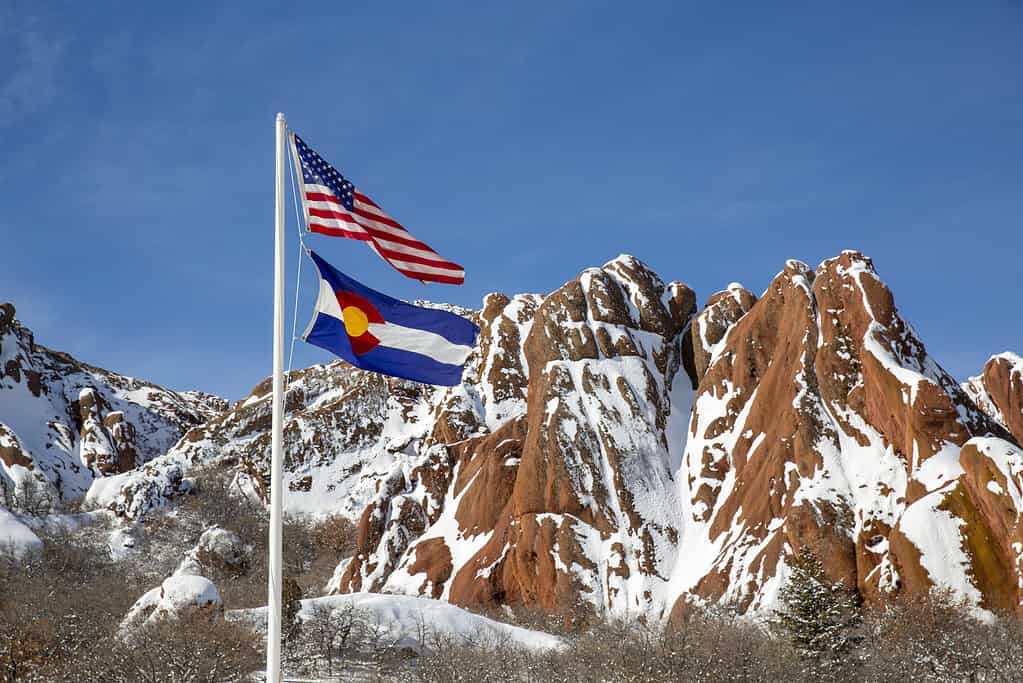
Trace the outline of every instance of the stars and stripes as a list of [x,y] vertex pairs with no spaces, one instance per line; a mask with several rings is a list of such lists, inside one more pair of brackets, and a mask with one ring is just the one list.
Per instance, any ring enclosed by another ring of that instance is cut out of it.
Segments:
[[302,185],[302,195],[307,224],[311,232],[365,241],[379,256],[404,275],[421,281],[460,284],[464,283],[464,268],[442,257],[426,244],[418,240],[314,151],[297,134],[292,134],[293,150]]

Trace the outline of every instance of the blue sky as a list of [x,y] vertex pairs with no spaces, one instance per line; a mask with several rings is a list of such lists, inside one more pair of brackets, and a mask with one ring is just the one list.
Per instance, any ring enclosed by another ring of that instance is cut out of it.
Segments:
[[[277,3],[59,3],[0,0],[0,300],[12,300],[40,342],[99,365],[181,389],[200,388],[238,399],[269,372],[272,304],[273,118],[282,109],[296,131],[415,234],[468,268],[465,287],[423,286],[395,274],[358,242],[318,237],[309,240],[330,262],[371,286],[402,298],[426,297],[476,307],[487,291],[547,291],[622,252],[638,255],[666,279],[683,279],[704,299],[735,280],[760,293],[789,257],[815,264],[847,247],[867,252],[936,359],[959,378],[978,371],[988,356],[1010,348],[1023,353],[1023,86],[1023,4],[1018,2],[808,3],[557,2],[475,3],[319,3],[314,14]],[[299,317],[303,327],[314,298],[312,274],[305,268]],[[329,360],[324,351],[298,344],[295,366]],[[297,250],[289,240],[289,331]]]

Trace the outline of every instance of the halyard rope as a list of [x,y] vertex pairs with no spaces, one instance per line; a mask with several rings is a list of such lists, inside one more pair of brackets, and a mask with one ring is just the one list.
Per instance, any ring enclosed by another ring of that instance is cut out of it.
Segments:
[[289,167],[292,171],[289,175],[300,247],[298,257],[298,263],[296,279],[295,296],[293,311],[293,327],[291,343],[289,352],[288,367],[285,377],[285,409],[287,402],[287,386],[291,371],[295,344],[297,337],[297,318],[299,299],[299,291],[301,280],[302,263],[304,259],[305,246],[302,231],[303,220],[298,207],[296,184],[295,176],[299,171],[295,168],[293,156],[287,153]]

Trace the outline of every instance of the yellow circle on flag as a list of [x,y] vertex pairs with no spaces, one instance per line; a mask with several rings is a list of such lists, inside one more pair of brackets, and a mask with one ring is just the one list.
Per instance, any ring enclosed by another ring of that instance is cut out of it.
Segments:
[[366,314],[359,308],[355,306],[348,306],[342,310],[345,327],[349,335],[353,337],[359,337],[367,331],[368,327],[368,319]]

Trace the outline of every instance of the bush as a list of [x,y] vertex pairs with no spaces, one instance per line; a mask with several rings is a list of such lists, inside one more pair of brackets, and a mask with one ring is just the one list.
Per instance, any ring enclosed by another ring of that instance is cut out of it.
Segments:
[[349,603],[342,607],[335,609],[319,604],[315,605],[302,623],[296,639],[289,643],[286,652],[290,663],[304,673],[315,673],[333,678],[336,674],[340,674],[352,658],[369,650],[369,645],[366,640],[370,632],[368,617]]
[[332,514],[317,522],[313,523],[311,531],[312,540],[317,547],[330,554],[335,562],[340,560],[352,554],[356,546],[358,529],[356,525],[345,516],[338,514]]
[[1018,645],[1023,639],[1023,623],[1017,615],[1004,615],[992,622],[982,621],[966,606],[947,593],[933,592],[925,596],[905,596],[885,607],[869,611],[865,623],[867,644],[863,678],[875,681],[931,680],[940,681],[982,680],[989,681],[1017,681],[1023,668],[1023,653]]
[[83,683],[99,681],[114,683],[230,683],[247,680],[250,674],[261,667],[263,660],[262,651],[253,646],[258,642],[250,630],[222,619],[197,614],[186,618],[165,621],[133,631],[128,641],[116,639],[84,650],[72,661],[55,662],[40,672],[45,679],[65,683]]
[[43,545],[40,550],[20,558],[10,554],[0,555],[0,680],[39,680],[38,671],[57,663],[74,661],[98,644],[113,637],[120,620],[142,590],[140,581],[130,568],[114,565],[106,549],[86,533],[73,534],[58,528],[42,536]]
[[691,681],[766,681],[782,679],[799,680],[800,663],[794,651],[756,626],[726,613],[710,613],[693,609],[682,622],[664,627],[641,622],[611,619],[597,622],[586,632],[566,637],[566,647],[560,651],[534,652],[506,643],[476,644],[461,638],[431,636],[427,640],[428,651],[405,668],[400,680],[418,683],[439,683],[451,681],[504,681],[520,683],[550,683],[568,681],[660,682]]
[[17,486],[7,480],[4,476],[0,476],[0,506],[35,517],[42,517],[54,511],[58,506],[58,501],[48,485],[34,476],[26,478]]

